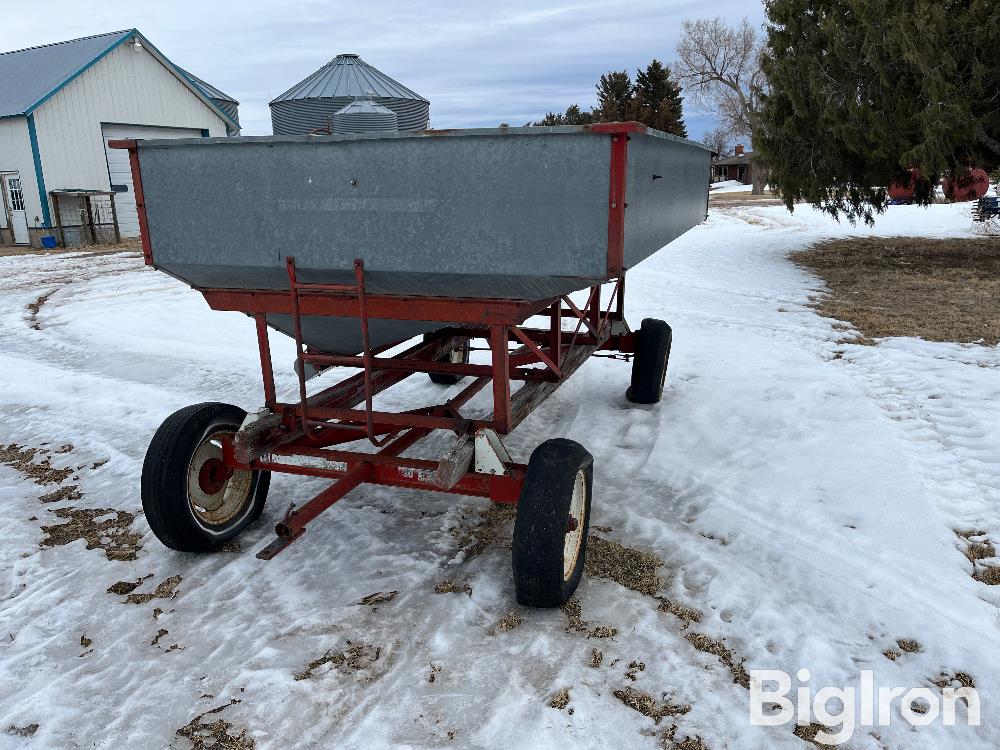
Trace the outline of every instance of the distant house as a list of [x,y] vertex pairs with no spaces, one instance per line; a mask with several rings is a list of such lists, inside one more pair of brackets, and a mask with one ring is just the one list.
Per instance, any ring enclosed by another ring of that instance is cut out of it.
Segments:
[[753,153],[744,151],[744,146],[740,144],[735,147],[735,153],[731,156],[712,160],[712,182],[736,180],[744,184],[752,184],[752,167]]
[[[235,100],[175,66],[138,31],[131,29],[0,54],[0,240],[0,244],[40,245],[42,235],[54,235],[67,245],[96,240],[97,229],[112,226],[112,213],[116,214],[121,236],[132,237],[139,234],[137,213],[127,152],[106,147],[109,140],[121,138],[153,138],[222,137],[239,131]],[[57,220],[63,231],[55,230]]]

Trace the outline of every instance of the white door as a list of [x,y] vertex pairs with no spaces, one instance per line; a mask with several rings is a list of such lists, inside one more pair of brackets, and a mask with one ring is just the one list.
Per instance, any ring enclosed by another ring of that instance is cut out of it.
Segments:
[[102,128],[111,188],[115,193],[115,202],[120,231],[122,237],[138,237],[140,233],[129,156],[129,151],[122,149],[113,149],[108,147],[108,141],[120,139],[196,138],[202,136],[200,129],[104,124]]
[[22,187],[18,173],[8,173],[3,175],[11,213],[11,220],[13,232],[14,244],[25,245],[29,243],[27,218]]

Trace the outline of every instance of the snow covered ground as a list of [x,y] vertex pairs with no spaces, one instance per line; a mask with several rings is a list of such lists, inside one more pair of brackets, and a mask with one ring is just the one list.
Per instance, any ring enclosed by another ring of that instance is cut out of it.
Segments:
[[752,190],[752,185],[748,185],[743,183],[738,180],[727,180],[710,184],[710,190],[712,194],[721,193],[744,192],[748,192]]
[[[514,605],[509,560],[509,526],[482,501],[363,486],[314,523],[302,539],[268,564],[254,558],[288,504],[312,497],[324,482],[275,476],[263,520],[242,536],[239,550],[197,557],[168,551],[152,536],[141,514],[138,483],[144,449],[166,415],[190,403],[219,399],[255,409],[261,397],[252,324],[240,315],[211,312],[198,294],[127,255],[0,258],[0,442],[49,450],[31,457],[8,448],[0,479],[0,748],[189,748],[193,737],[241,737],[225,747],[369,747],[806,748],[791,726],[752,727],[741,669],[811,670],[810,687],[858,685],[861,670],[873,669],[877,685],[917,687],[957,675],[973,677],[982,699],[982,727],[942,726],[910,727],[893,707],[891,726],[856,729],[848,748],[994,748],[1000,745],[1000,589],[975,580],[960,531],[981,531],[1000,543],[1000,350],[893,338],[873,347],[845,343],[851,333],[808,307],[823,285],[785,257],[819,238],[855,234],[954,236],[972,232],[967,206],[891,207],[873,230],[837,224],[807,208],[741,207],[722,210],[629,274],[629,318],[661,317],[675,328],[668,387],[661,404],[640,408],[625,401],[628,364],[593,359],[511,436],[507,446],[520,461],[543,439],[565,435],[595,454],[594,549],[634,549],[663,561],[630,590],[608,577],[587,577],[577,593],[578,611],[526,611]],[[415,377],[382,397],[389,408],[441,398],[447,391]],[[63,544],[66,531],[42,528],[76,523],[89,538]],[[292,346],[275,336],[275,363],[290,363]],[[448,580],[460,591],[435,593]]]

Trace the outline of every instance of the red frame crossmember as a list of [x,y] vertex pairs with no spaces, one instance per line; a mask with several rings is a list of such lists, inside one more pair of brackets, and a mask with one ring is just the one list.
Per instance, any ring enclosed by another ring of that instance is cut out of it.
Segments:
[[[440,307],[453,322],[433,338],[392,354],[387,353],[404,342],[373,349],[367,332],[372,308],[366,289],[364,263],[356,260],[354,284],[302,283],[293,258],[286,259],[289,287],[282,302],[269,294],[252,293],[257,301],[273,301],[274,309],[255,309],[266,410],[225,445],[224,458],[230,468],[261,470],[333,479],[336,483],[299,508],[291,508],[276,528],[277,538],[258,555],[268,560],[304,533],[307,523],[363,483],[433,490],[488,498],[495,502],[517,502],[526,466],[507,463],[504,474],[479,474],[468,465],[446,484],[441,481],[442,461],[408,458],[400,455],[432,431],[443,428],[467,439],[482,429],[506,435],[596,351],[634,352],[634,335],[628,331],[621,314],[624,277],[617,279],[605,309],[600,308],[600,284],[587,289],[587,301],[581,309],[568,295],[536,303],[514,300],[478,300],[479,310],[468,301],[443,298],[399,298],[421,311]],[[446,403],[399,412],[376,410],[372,401],[381,392],[415,373],[444,373],[474,377]],[[362,331],[362,352],[358,355],[339,355],[312,351],[304,345],[302,330],[307,308],[357,319]],[[297,353],[298,402],[280,403],[275,396],[267,315],[287,311],[291,314]],[[308,364],[320,370],[334,366],[356,367],[361,371],[311,395],[307,392]],[[448,362],[448,354],[473,338],[484,338],[489,342],[490,364]],[[492,414],[467,419],[461,412],[468,402],[492,382]],[[378,448],[375,452],[337,448],[364,439]],[[546,315],[549,324],[543,328],[526,325],[534,315]],[[564,318],[576,322],[573,330],[563,329]],[[511,381],[524,383],[514,392]]]

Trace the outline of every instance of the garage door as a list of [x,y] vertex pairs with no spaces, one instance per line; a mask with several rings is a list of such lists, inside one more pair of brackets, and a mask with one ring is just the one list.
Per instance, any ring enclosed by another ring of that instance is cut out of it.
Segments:
[[104,124],[102,128],[111,188],[116,194],[116,206],[121,235],[125,237],[136,237],[140,234],[128,151],[123,149],[113,149],[108,147],[108,141],[118,139],[194,138],[202,136],[202,131],[197,129]]

